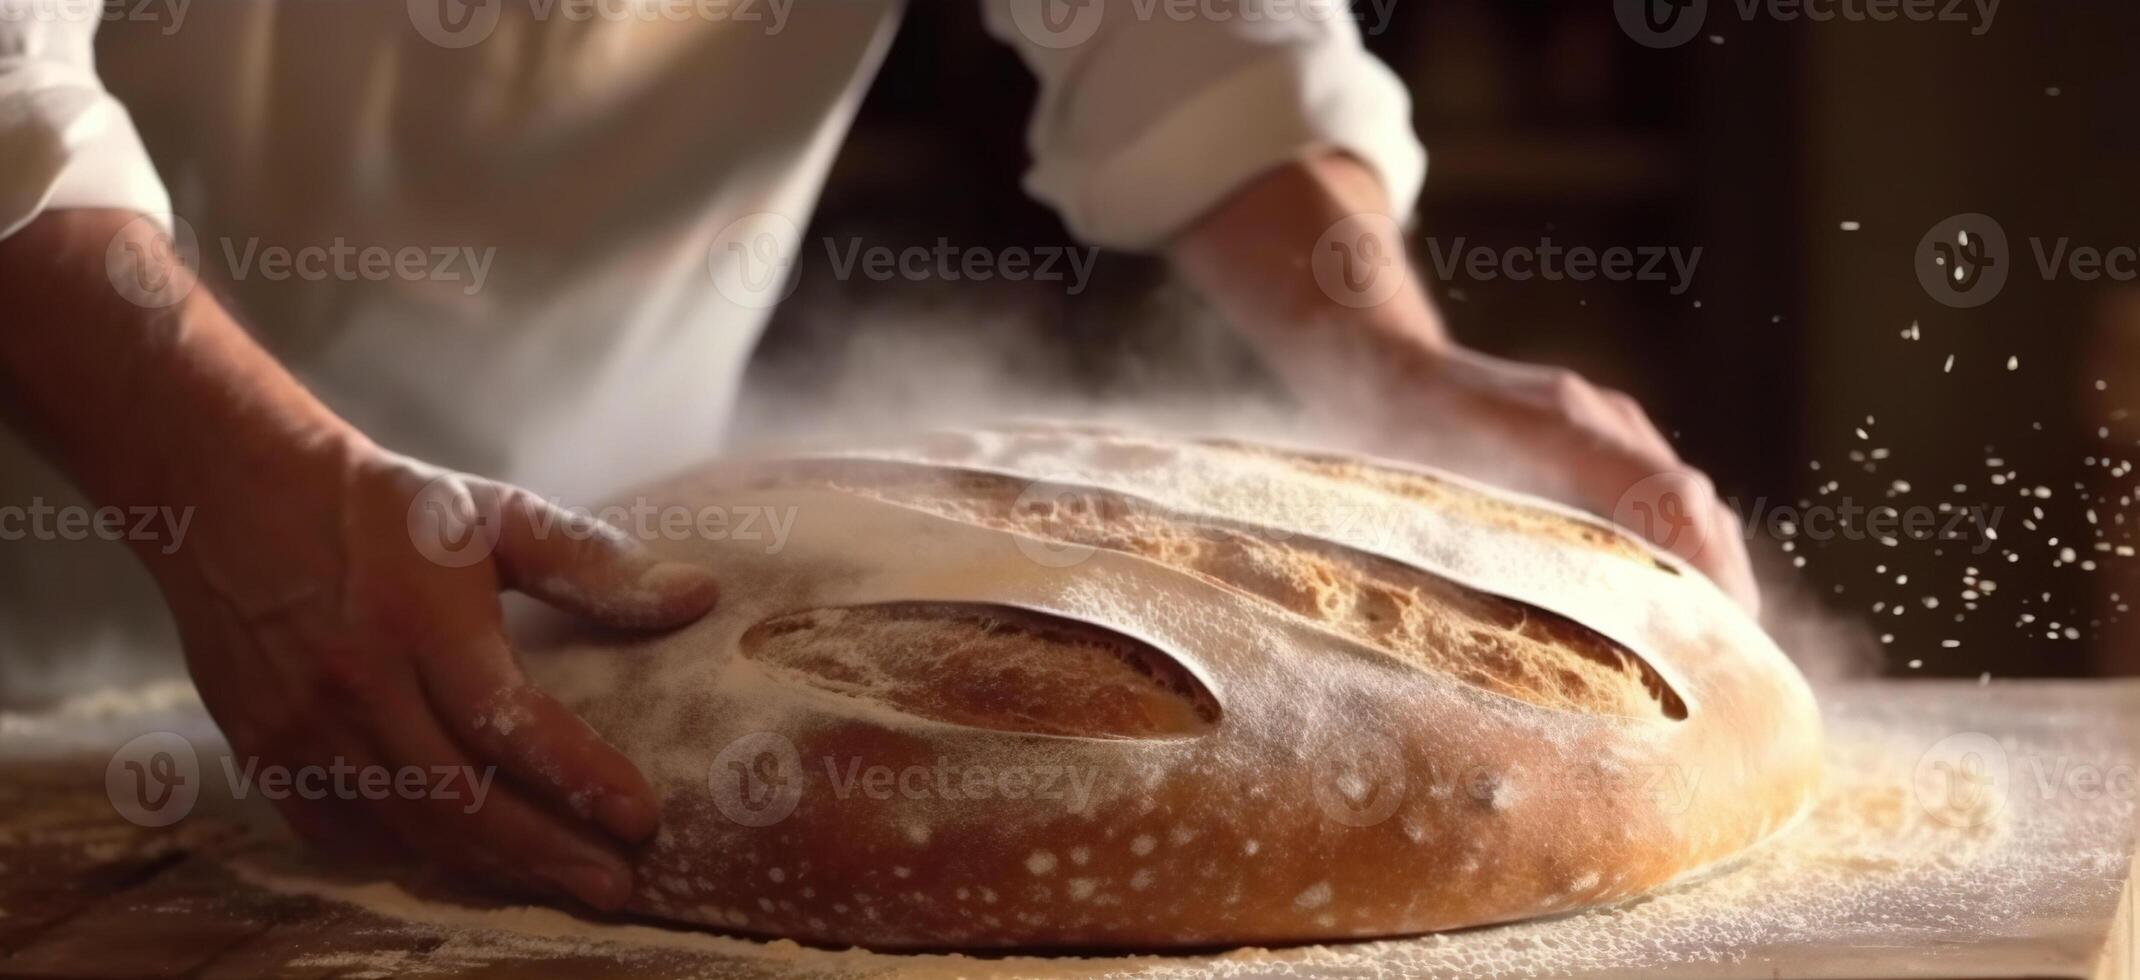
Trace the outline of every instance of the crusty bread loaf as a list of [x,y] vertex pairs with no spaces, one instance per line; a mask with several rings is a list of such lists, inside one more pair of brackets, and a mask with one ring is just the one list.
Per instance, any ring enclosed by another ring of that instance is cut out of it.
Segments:
[[1421,468],[1221,441],[1185,442],[1085,429],[1034,427],[926,436],[887,449],[715,466],[650,491],[649,502],[733,516],[764,508],[793,517],[788,537],[697,534],[651,544],[719,572],[723,605],[705,621],[658,640],[529,633],[529,669],[644,768],[664,798],[662,832],[640,857],[636,909],[651,915],[803,941],[880,947],[1157,947],[1289,942],[1423,932],[1546,914],[1629,898],[1736,853],[1781,828],[1802,810],[1816,783],[1819,721],[1805,683],[1759,628],[1698,573],[1597,519]]

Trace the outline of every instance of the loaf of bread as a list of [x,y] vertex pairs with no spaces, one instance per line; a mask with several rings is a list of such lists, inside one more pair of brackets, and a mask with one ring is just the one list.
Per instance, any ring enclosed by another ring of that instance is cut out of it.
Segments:
[[1802,812],[1818,781],[1819,718],[1805,682],[1754,622],[1691,568],[1595,518],[1423,468],[1227,441],[1179,441],[1086,428],[1040,427],[927,435],[869,451],[717,465],[647,492],[644,505],[695,515],[650,544],[719,573],[721,608],[698,624],[654,640],[526,630],[531,671],[644,769],[663,798],[663,829],[639,857],[637,912],[740,932],[872,948],[1140,948],[1284,943],[1416,933],[1550,914],[1628,899],[1723,860],[1777,832]]

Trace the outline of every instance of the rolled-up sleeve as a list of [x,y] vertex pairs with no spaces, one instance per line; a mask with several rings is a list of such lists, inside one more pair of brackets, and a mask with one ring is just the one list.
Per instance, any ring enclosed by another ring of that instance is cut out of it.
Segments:
[[10,236],[48,209],[111,208],[135,211],[163,218],[170,210],[168,197],[125,109],[106,91],[95,70],[93,40],[104,5],[96,0],[0,0],[0,239]]
[[1399,77],[1366,50],[1345,3],[1231,4],[1217,17],[1204,6],[1130,0],[982,0],[990,32],[1018,49],[1042,89],[1027,135],[1035,161],[1025,180],[1028,192],[1057,209],[1074,233],[1095,244],[1134,250],[1153,249],[1255,176],[1324,148],[1351,153],[1379,173],[1398,216],[1411,213],[1425,177],[1426,155],[1410,124],[1410,97]]

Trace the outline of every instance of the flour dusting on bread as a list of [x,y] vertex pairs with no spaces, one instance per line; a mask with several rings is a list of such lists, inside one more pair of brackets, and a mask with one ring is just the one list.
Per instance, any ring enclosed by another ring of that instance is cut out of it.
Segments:
[[723,603],[708,619],[658,639],[523,629],[530,672],[642,767],[663,797],[663,833],[640,860],[638,912],[758,934],[879,947],[1151,947],[1288,942],[1415,933],[1576,910],[1642,893],[1739,852],[1789,824],[1810,801],[1818,776],[1819,720],[1802,679],[1756,625],[1706,580],[1594,518],[1427,470],[1274,449],[1064,428],[937,433],[865,450],[717,465],[647,492],[679,506],[782,507],[797,514],[784,549],[720,540],[650,540],[661,556],[714,569]]
[[1548,707],[1648,717],[1684,717],[1685,707],[1649,666],[1623,646],[1556,614],[1458,586],[1417,568],[1305,534],[1173,513],[1135,497],[1085,487],[1061,494],[1031,494],[1030,487],[1001,474],[878,466],[845,479],[833,474],[826,485],[961,520],[1092,548],[1105,548],[1160,562],[1257,597],[1373,648],[1501,694]]

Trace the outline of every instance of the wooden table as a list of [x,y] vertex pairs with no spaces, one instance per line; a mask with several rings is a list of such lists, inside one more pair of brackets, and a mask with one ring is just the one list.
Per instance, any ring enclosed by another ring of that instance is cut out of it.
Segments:
[[686,976],[736,978],[1010,975],[1158,977],[1358,976],[2137,977],[2131,880],[2140,736],[2140,682],[1925,682],[1852,685],[1823,695],[1831,733],[1831,798],[1802,826],[1731,867],[1629,905],[1539,922],[1379,943],[1177,957],[997,959],[817,951],[643,924],[594,923],[447,894],[418,907],[374,871],[313,865],[269,823],[207,798],[171,827],[144,828],[119,817],[105,789],[112,748],[147,730],[180,732],[207,760],[222,747],[195,702],[171,697],[144,714],[80,708],[62,717],[0,718],[0,977]]

